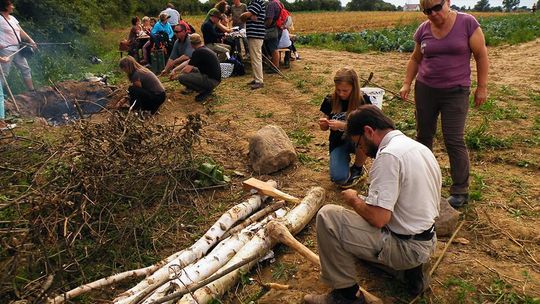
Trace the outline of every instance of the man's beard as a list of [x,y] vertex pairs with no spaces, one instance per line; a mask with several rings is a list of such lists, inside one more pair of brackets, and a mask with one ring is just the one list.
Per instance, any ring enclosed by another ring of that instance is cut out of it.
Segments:
[[366,154],[367,156],[372,158],[375,159],[378,150],[378,146],[374,144],[374,143],[370,141],[366,141]]

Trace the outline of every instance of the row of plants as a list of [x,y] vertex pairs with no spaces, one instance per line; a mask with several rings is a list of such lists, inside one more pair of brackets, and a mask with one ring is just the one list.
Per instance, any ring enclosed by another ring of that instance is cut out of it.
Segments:
[[[419,23],[404,25],[399,25],[395,28],[375,29],[367,29],[360,32],[350,33],[317,33],[298,36],[298,43],[302,45],[316,47],[325,48],[342,51],[347,51],[359,53],[369,51],[376,51],[387,52],[391,51],[406,52],[412,52],[415,44],[413,38],[414,33]],[[540,36],[540,17],[535,14],[510,14],[502,16],[478,18],[486,39],[487,46],[495,46],[503,44],[516,44],[533,40]]]

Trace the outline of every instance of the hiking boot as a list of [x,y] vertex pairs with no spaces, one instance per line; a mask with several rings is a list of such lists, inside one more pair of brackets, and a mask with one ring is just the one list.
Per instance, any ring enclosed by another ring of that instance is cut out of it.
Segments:
[[363,166],[359,167],[360,166],[353,165],[350,169],[350,173],[349,178],[345,183],[340,185],[341,188],[346,189],[350,188],[356,185],[365,176],[365,169]]
[[360,297],[353,300],[345,298],[339,293],[335,289],[329,293],[321,295],[309,294],[304,296],[304,303],[309,304],[362,304],[366,303],[364,296],[361,292]]
[[204,91],[195,96],[195,101],[199,102],[203,102],[204,101],[210,96],[212,92],[210,91]]
[[447,200],[450,205],[454,208],[456,209],[462,207],[468,203],[468,194],[452,194]]
[[404,271],[404,278],[408,291],[411,295],[416,296],[422,293],[429,288],[430,279],[429,272],[428,267],[429,269],[429,263],[425,263],[416,267]]
[[256,83],[251,84],[251,89],[254,90],[264,87],[264,84],[263,83],[255,82]]

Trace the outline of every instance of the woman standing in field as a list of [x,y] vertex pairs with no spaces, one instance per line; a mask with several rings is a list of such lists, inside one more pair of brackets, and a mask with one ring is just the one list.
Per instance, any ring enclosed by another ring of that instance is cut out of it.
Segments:
[[464,140],[464,133],[465,123],[469,106],[469,99],[471,80],[470,58],[472,53],[476,61],[477,75],[477,86],[474,96],[474,102],[477,107],[483,104],[487,97],[487,77],[489,64],[487,50],[483,33],[477,20],[471,15],[450,10],[450,0],[420,0],[420,6],[428,20],[421,24],[414,35],[415,48],[407,66],[405,79],[399,95],[404,99],[408,97],[413,79],[416,75],[415,92],[416,116],[417,124],[417,140],[431,149],[436,131],[438,115],[441,114],[442,131],[447,152],[449,156],[452,181],[448,201],[455,209],[467,203],[468,199],[469,176],[470,164],[467,149]]
[[137,110],[138,109],[151,112],[153,114],[157,111],[166,98],[165,90],[162,84],[156,76],[149,70],[141,65],[131,56],[128,56],[121,59],[119,65],[120,69],[126,73],[132,85],[128,89],[130,101],[130,106]]
[[[321,105],[320,110],[324,115],[318,122],[321,130],[325,131],[330,130],[329,140],[330,160],[330,176],[332,181],[342,188],[349,188],[357,184],[365,172],[363,166],[367,157],[362,151],[362,149],[357,149],[356,145],[345,138],[343,138],[346,127],[346,120],[349,113],[357,109],[360,105],[365,104],[366,96],[361,95],[357,73],[351,68],[342,68],[336,72],[334,79],[335,89],[332,95],[326,96]],[[350,154],[355,153],[355,160],[353,165],[349,168],[351,159]]]

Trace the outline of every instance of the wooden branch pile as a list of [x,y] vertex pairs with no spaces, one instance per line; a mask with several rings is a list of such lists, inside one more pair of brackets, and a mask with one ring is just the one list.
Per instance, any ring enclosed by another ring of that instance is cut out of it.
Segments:
[[[264,197],[255,194],[247,200],[231,208],[196,242],[190,247],[182,250],[151,266],[114,275],[83,285],[59,295],[48,299],[48,303],[59,304],[93,290],[97,290],[130,278],[146,276],[137,285],[117,296],[112,302],[120,304],[151,303],[208,303],[211,299],[220,297],[230,289],[239,279],[241,272],[247,272],[276,245],[276,241],[267,233],[267,224],[273,221],[279,221],[294,235],[303,229],[318,211],[324,200],[324,189],[316,187],[309,190],[303,200],[290,211],[285,210],[283,201],[271,204],[257,212],[261,207]],[[275,188],[275,183],[268,182]]]

